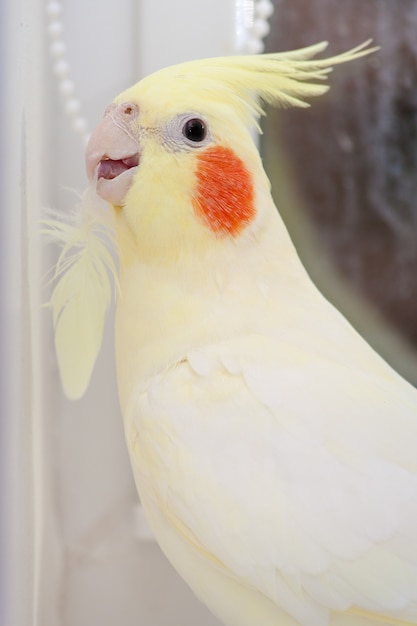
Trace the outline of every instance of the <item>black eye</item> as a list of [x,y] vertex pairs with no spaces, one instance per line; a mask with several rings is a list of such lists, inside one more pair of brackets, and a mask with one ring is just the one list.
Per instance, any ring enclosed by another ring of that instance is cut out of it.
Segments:
[[195,142],[202,142],[206,138],[207,134],[207,128],[205,124],[202,120],[197,118],[194,118],[187,121],[184,125],[182,131],[184,136],[189,140]]

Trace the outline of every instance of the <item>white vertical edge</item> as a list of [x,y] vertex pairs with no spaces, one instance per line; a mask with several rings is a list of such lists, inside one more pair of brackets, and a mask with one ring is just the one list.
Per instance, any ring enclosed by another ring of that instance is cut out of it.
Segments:
[[32,478],[34,506],[34,626],[63,626],[61,606],[63,570],[61,538],[57,518],[56,465],[57,394],[52,392],[55,370],[50,322],[50,311],[44,307],[46,296],[45,273],[47,264],[45,242],[40,235],[41,221],[49,204],[50,185],[55,149],[53,135],[47,131],[51,111],[49,70],[46,46],[47,39],[46,34],[45,4],[35,0],[26,0],[25,16],[26,24],[25,44],[26,48],[24,110],[24,117],[26,137],[26,213],[23,227],[26,231],[27,245],[24,257],[27,263],[27,272],[30,369],[30,403],[29,407],[33,436],[32,441],[33,451]]
[[[41,244],[39,234],[39,221],[45,199],[44,191],[45,169],[45,99],[43,39],[43,12],[38,0],[6,0],[1,9],[1,80],[6,87],[2,92],[1,140],[2,208],[0,213],[1,261],[1,434],[2,484],[1,497],[2,533],[1,586],[5,597],[1,599],[1,624],[5,626],[60,626],[57,609],[59,557],[51,512],[51,470],[45,444],[48,438],[47,421],[51,409],[43,402],[43,340],[41,304]],[[45,588],[48,592],[47,613],[41,616],[40,605]]]
[[50,92],[50,76],[46,46],[47,39],[46,34],[45,4],[35,0],[26,0],[25,15],[26,24],[25,43],[25,72],[24,117],[26,137],[26,213],[23,227],[26,232],[27,248],[24,255],[27,265],[28,308],[30,369],[30,403],[29,408],[33,436],[32,440],[33,452],[32,477],[34,508],[34,626],[62,626],[61,604],[63,577],[62,544],[57,516],[56,469],[56,458],[58,395],[53,392],[53,382],[57,383],[55,376],[55,365],[50,323],[50,311],[44,306],[47,295],[45,285],[45,272],[51,261],[46,257],[46,245],[40,233],[42,220],[50,200],[50,183],[53,170],[55,149],[54,138],[50,130],[49,120],[51,116]]
[[[30,624],[31,607],[33,602],[33,590],[29,576],[25,575],[23,565],[25,556],[26,566],[30,571],[33,560],[31,549],[32,524],[23,520],[31,520],[32,508],[31,493],[26,482],[31,455],[30,442],[24,430],[22,389],[23,369],[21,362],[22,340],[20,335],[21,325],[21,239],[20,235],[21,217],[20,168],[22,156],[22,97],[23,93],[19,22],[21,14],[21,2],[1,4],[1,84],[7,87],[1,90],[1,176],[2,204],[0,213],[1,293],[0,301],[1,313],[1,395],[1,438],[2,486],[1,495],[2,547],[1,572],[1,623],[21,626],[25,623]],[[21,519],[26,531],[21,538],[16,526]],[[21,597],[19,606],[16,592],[20,588]],[[10,59],[14,59],[13,68]]]
[[33,550],[33,493],[31,487],[31,470],[32,460],[31,427],[26,411],[29,394],[25,347],[27,348],[23,318],[23,251],[22,220],[24,199],[22,166],[24,159],[25,144],[23,116],[24,82],[23,30],[22,25],[24,8],[22,0],[9,0],[1,5],[1,84],[7,87],[1,90],[1,176],[2,205],[0,213],[1,295],[0,301],[1,313],[1,395],[1,439],[2,483],[1,498],[2,534],[1,585],[4,596],[1,600],[1,625],[26,626],[32,624],[34,595],[33,580],[34,555]]

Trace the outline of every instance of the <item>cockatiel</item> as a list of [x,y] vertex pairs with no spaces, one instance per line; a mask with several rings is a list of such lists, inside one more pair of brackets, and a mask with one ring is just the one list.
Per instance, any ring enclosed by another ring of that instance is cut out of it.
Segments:
[[[149,76],[116,98],[93,134],[86,152],[90,191],[83,201],[83,218],[77,227],[50,221],[49,228],[66,244],[56,274],[63,273],[52,297],[60,366],[67,393],[78,397],[85,389],[101,340],[102,322],[110,291],[107,269],[116,272],[98,230],[109,232],[106,214],[95,209],[96,194],[110,203],[120,268],[116,322],[116,352],[120,401],[134,477],[148,520],[163,551],[196,594],[226,626],[372,626],[417,624],[417,391],[391,369],[317,290],[302,265],[270,195],[270,187],[252,136],[263,102],[283,106],[308,106],[305,99],[326,92],[324,81],[331,66],[368,54],[367,44],[325,61],[312,58],[326,47],[322,44],[287,53],[201,60],[170,67]],[[73,356],[78,343],[82,356]]]

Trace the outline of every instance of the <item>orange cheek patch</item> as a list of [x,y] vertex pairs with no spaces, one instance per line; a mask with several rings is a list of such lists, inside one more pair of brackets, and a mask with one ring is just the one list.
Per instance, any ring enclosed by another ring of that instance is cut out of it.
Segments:
[[255,215],[253,182],[251,175],[242,162],[231,149],[219,146],[215,146],[206,150],[197,157],[197,189],[193,204],[196,213],[210,228],[215,234],[236,236],[243,228],[251,222]]

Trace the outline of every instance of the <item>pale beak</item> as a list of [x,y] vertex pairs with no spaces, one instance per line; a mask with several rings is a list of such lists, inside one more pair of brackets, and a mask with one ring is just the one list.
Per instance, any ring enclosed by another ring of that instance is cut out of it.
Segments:
[[121,206],[131,185],[140,161],[139,144],[136,138],[135,123],[139,114],[138,106],[133,103],[128,102],[117,105],[111,105],[107,110],[102,120],[93,132],[86,149],[86,165],[87,173],[90,183],[95,184],[98,195],[105,200],[116,206]]

